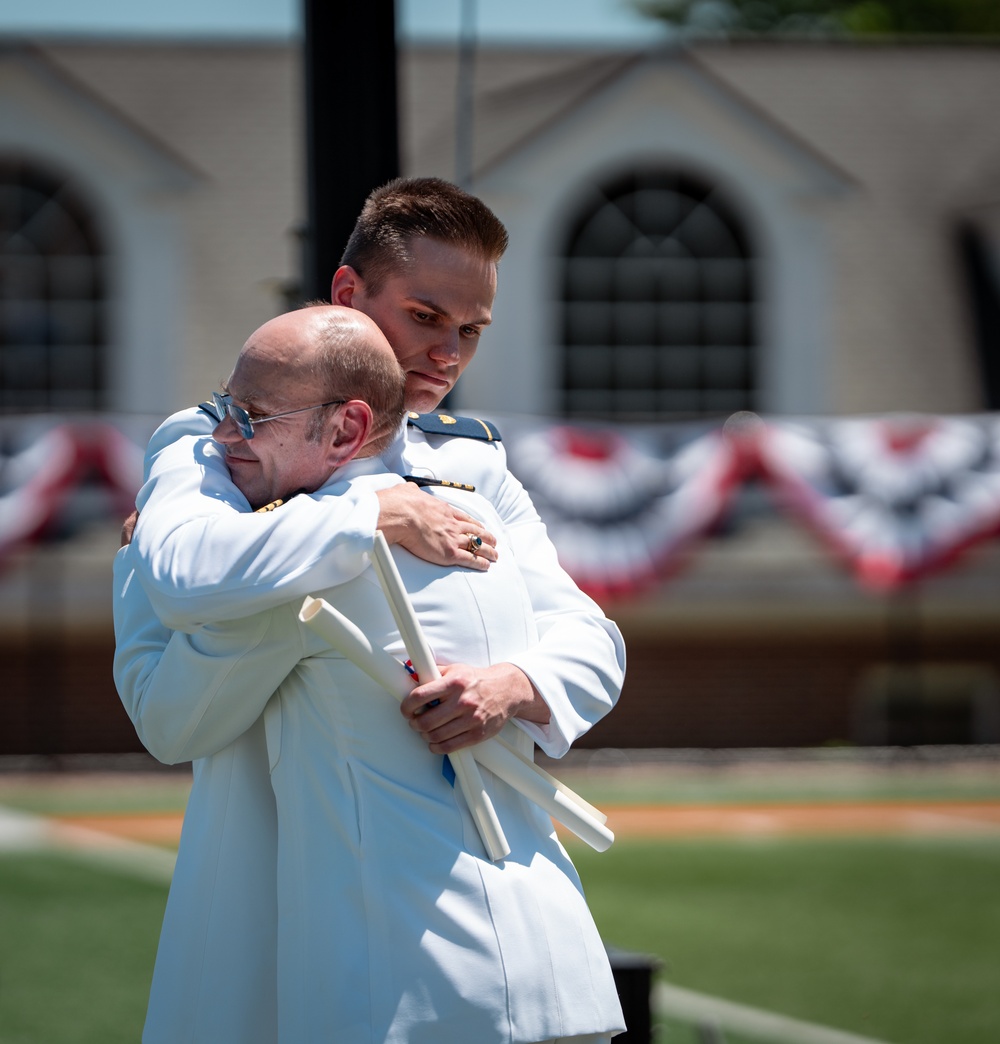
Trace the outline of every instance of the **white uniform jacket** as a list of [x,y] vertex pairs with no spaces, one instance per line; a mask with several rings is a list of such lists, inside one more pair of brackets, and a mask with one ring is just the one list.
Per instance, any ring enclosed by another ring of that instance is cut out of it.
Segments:
[[[315,497],[299,497],[271,515],[254,515],[231,483],[218,449],[203,440],[173,441],[199,422],[192,410],[167,421],[150,446],[154,475],[139,501],[143,514],[134,544],[118,552],[115,562],[116,685],[142,741],[163,762],[195,761],[193,785],[158,955],[144,1041],[250,1044],[274,1040],[276,1001],[267,963],[274,959],[275,819],[267,778],[258,720],[269,692],[229,703],[221,697],[232,659],[219,655],[207,630],[174,637],[154,616],[147,592],[133,570],[145,535],[162,570],[147,575],[147,586],[167,606],[178,590],[180,603],[195,606],[203,594],[218,612],[222,594],[236,617],[261,600],[290,598],[350,579],[365,567],[379,510],[372,486],[336,484]],[[533,679],[552,709],[553,723],[545,728],[520,723],[549,753],[558,754],[615,703],[623,675],[624,654],[619,632],[558,568],[542,526],[519,486],[504,473],[496,484],[497,498],[512,520],[510,548],[526,573],[537,577],[531,597],[540,644],[514,659]],[[309,568],[283,583],[267,543],[271,540],[290,553],[310,551]],[[184,577],[205,575],[228,555],[245,579],[220,574],[217,593]],[[414,463],[413,473],[449,478],[455,473],[448,454],[439,472]],[[429,439],[415,432],[413,442],[419,456],[434,461]],[[462,456],[472,453],[468,440],[439,440]],[[516,543],[540,548],[525,570]],[[396,468],[409,474],[400,452]]]
[[[210,431],[213,422],[206,413],[189,410],[167,420],[150,445],[149,478],[136,501],[141,513],[126,566],[136,571],[161,621],[168,627],[190,631],[205,622],[236,619],[354,578],[367,566],[378,517],[378,503],[373,490],[352,489],[343,481],[324,486],[325,495],[298,496],[277,511],[256,515],[232,483],[221,450],[211,440],[180,436],[183,431]],[[615,705],[624,677],[625,653],[620,631],[559,566],[556,552],[525,490],[507,470],[502,443],[429,434],[404,426],[392,447],[381,457],[385,469],[398,476],[409,474],[470,484],[494,507],[508,533],[511,549],[528,589],[539,638],[539,644],[511,659],[530,679],[550,709],[551,721],[546,725],[518,722],[549,756],[559,757]],[[122,568],[115,589],[120,591],[129,568]]]
[[[278,1040],[286,1044],[320,1040],[346,1044],[438,1044],[442,1041],[514,1044],[623,1029],[622,1015],[607,957],[582,895],[578,878],[545,813],[483,770],[512,852],[500,865],[487,860],[463,801],[442,774],[442,761],[404,721],[395,701],[296,620],[297,603],[228,624],[204,628],[196,657],[165,660],[176,687],[214,685],[217,700],[266,702],[263,718],[277,820]],[[478,497],[469,497],[469,510],[499,536],[501,558],[487,573],[440,569],[396,549],[395,557],[437,661],[483,665],[512,659],[537,641],[530,602],[499,519]],[[407,659],[394,622],[371,569],[323,595],[398,659]],[[182,1009],[194,984],[177,960],[174,967],[183,979],[172,999]],[[188,927],[210,939],[204,911],[193,904],[200,923]],[[224,678],[211,670],[213,662],[227,665]],[[204,679],[189,674],[199,663],[206,668]],[[531,741],[522,734],[521,747],[530,757]],[[229,888],[239,891],[242,877],[234,875]]]

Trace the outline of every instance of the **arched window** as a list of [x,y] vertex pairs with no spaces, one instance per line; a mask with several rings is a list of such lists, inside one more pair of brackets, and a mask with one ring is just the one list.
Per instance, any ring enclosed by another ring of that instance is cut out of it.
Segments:
[[756,284],[753,253],[742,225],[718,188],[677,171],[645,170],[594,189],[570,233],[564,259],[563,300],[563,414],[572,418],[657,420],[716,416],[755,408]]
[[106,323],[106,261],[93,213],[68,179],[18,159],[0,157],[0,410],[5,413],[44,411],[92,411],[104,408]]

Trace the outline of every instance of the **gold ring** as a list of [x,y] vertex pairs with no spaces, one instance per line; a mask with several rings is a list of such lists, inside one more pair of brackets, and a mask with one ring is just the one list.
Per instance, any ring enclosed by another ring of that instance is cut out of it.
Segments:
[[475,557],[477,555],[477,551],[482,545],[482,538],[473,534],[469,534],[469,538],[467,546],[467,551]]

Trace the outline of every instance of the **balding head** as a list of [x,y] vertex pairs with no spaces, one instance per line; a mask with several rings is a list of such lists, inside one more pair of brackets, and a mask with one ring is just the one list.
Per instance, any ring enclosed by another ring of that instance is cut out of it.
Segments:
[[359,399],[369,403],[378,423],[386,413],[392,429],[398,424],[401,408],[397,400],[399,370],[393,351],[376,323],[358,310],[332,305],[315,305],[282,314],[264,324],[248,338],[237,361],[234,375],[252,370],[259,378],[258,385],[272,389],[269,405],[275,404],[274,395],[285,395],[289,402],[312,398],[318,401],[337,399]]
[[325,483],[333,472],[354,457],[376,455],[391,439],[402,418],[404,376],[389,345],[374,322],[357,310],[336,306],[312,306],[278,316],[256,330],[243,347],[226,387],[236,405],[246,410],[252,420],[287,413],[275,420],[257,421],[250,439],[244,438],[228,415],[213,435],[224,447],[234,482],[256,507],[301,490],[312,491]]

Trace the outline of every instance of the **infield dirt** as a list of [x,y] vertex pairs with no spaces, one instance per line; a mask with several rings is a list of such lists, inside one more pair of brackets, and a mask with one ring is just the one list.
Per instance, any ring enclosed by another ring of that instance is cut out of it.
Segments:
[[[1000,801],[876,802],[692,806],[604,805],[608,824],[618,837],[787,836],[1000,835]],[[152,844],[177,845],[183,816],[178,813],[118,814],[55,816],[61,822],[120,837]]]

